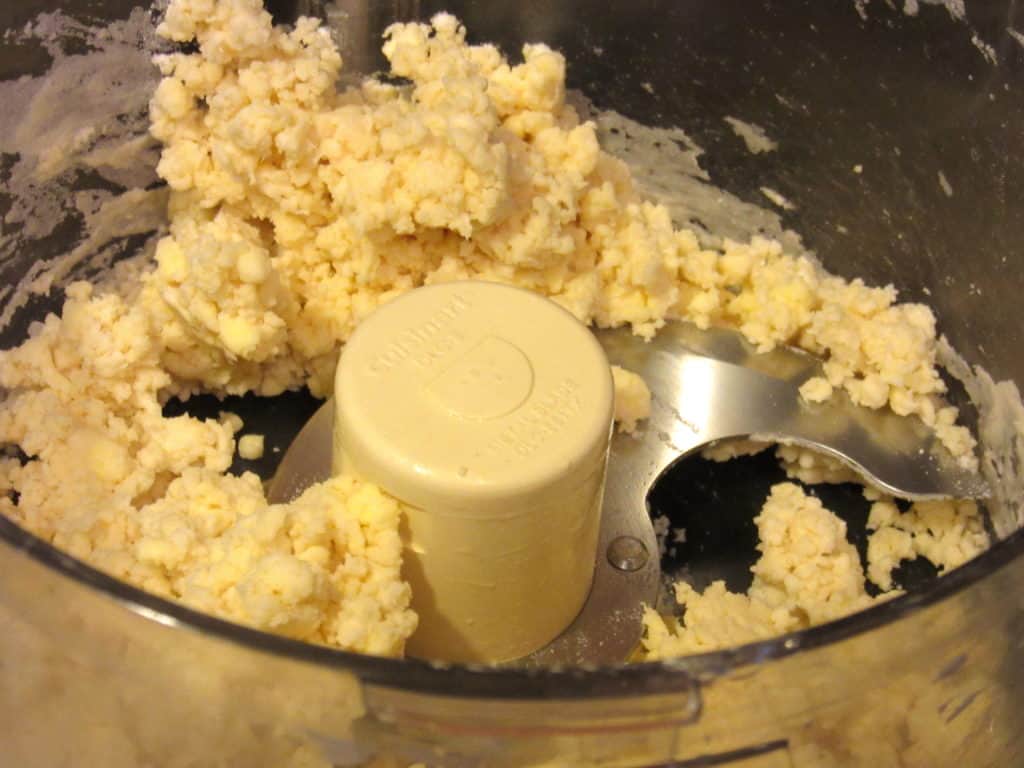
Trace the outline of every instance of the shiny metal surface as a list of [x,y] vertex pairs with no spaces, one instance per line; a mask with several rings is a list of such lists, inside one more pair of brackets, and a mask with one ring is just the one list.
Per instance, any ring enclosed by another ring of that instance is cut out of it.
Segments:
[[[0,737],[5,765],[33,768],[96,765],[108,767],[407,765],[417,759],[433,766],[702,766],[814,768],[877,766],[1002,768],[1024,764],[1024,533],[1013,532],[971,563],[925,588],[839,622],[755,645],[658,664],[567,670],[487,670],[361,657],[264,635],[203,616],[113,581],[0,519]],[[653,125],[681,125],[706,151],[704,161],[715,184],[756,203],[766,182],[797,206],[783,216],[831,270],[877,283],[894,282],[905,299],[926,299],[936,310],[942,331],[971,364],[983,364],[996,379],[1024,382],[1018,270],[1024,239],[1024,50],[1006,29],[1024,29],[1022,10],[1012,1],[971,2],[961,22],[940,6],[922,2],[916,16],[904,15],[900,5],[751,0],[504,2],[346,2],[371,41],[398,13],[425,16],[445,8],[465,19],[475,40],[493,40],[512,52],[525,41],[544,40],[567,53],[571,82],[599,104]],[[0,28],[17,31],[42,11],[62,10],[85,19],[126,17],[133,3],[30,0],[0,6]],[[75,242],[75,229],[43,242],[0,253],[0,281],[12,285],[43,255],[61,252]],[[44,46],[5,39],[0,48],[0,78],[9,80],[47,68]],[[751,156],[723,122],[728,114],[759,124],[779,143],[778,152]],[[29,305],[2,334],[4,346],[20,341],[29,322],[55,307],[52,296]],[[1003,530],[1015,530],[1021,501],[1010,487],[990,505]],[[361,36],[357,46],[371,68],[380,64]],[[941,170],[955,192],[948,196],[935,181]],[[973,40],[991,44],[996,67]]]
[[[822,371],[816,359],[785,347],[760,355],[737,333],[724,329],[701,330],[689,323],[670,322],[648,343],[625,328],[596,333],[611,363],[639,373],[651,389],[653,410],[637,435],[615,433],[611,444],[593,586],[579,615],[555,641],[521,661],[528,666],[603,665],[626,661],[641,641],[643,605],[657,606],[662,585],[658,543],[648,511],[647,497],[656,480],[678,460],[717,440],[752,437],[768,442],[797,444],[839,459],[883,491],[909,499],[988,496],[987,484],[978,474],[961,468],[919,419],[857,407],[841,392],[827,403],[810,405],[800,399],[799,386]],[[290,501],[311,485],[329,478],[331,469],[333,406],[329,400],[305,425],[287,451],[268,487],[268,498],[275,503]],[[616,564],[630,557],[627,566]]]
[[627,504],[640,507],[652,483],[676,460],[712,442],[737,437],[800,445],[826,454],[847,464],[870,484],[890,494],[912,500],[955,497],[980,498],[990,495],[987,484],[979,474],[962,468],[918,417],[901,417],[887,410],[872,410],[854,405],[843,392],[824,403],[810,404],[800,398],[799,387],[811,377],[822,375],[820,364],[810,356],[784,346],[761,355],[736,332],[715,328],[702,330],[688,323],[672,322],[647,344],[624,329],[599,331],[597,335],[611,362],[641,374],[652,391],[652,413],[636,446],[620,449],[617,463],[630,462],[619,474],[633,494]]

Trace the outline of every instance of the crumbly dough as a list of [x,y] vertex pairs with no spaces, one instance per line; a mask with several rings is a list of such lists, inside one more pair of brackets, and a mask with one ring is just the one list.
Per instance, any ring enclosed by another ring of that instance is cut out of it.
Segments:
[[2,356],[0,384],[11,393],[0,410],[0,431],[5,441],[19,445],[30,461],[7,458],[0,461],[0,509],[30,530],[98,568],[156,593],[263,629],[376,654],[399,654],[416,624],[408,588],[400,576],[399,508],[374,487],[343,478],[312,489],[290,505],[268,506],[259,478],[250,472],[238,477],[224,474],[231,463],[238,418],[225,415],[221,421],[162,417],[158,393],[171,381],[159,364],[159,350],[141,307],[113,294],[95,296],[89,284],[77,283],[69,291],[62,318],[51,317],[32,328],[29,341]]
[[916,502],[905,512],[900,512],[894,500],[885,497],[872,504],[867,525],[872,532],[868,541],[868,578],[880,588],[887,590],[892,587],[892,570],[903,561],[923,556],[943,572],[957,567],[981,553],[988,545],[988,538],[977,503],[970,500],[949,500]]
[[675,584],[676,599],[684,612],[681,620],[663,617],[650,608],[645,608],[643,651],[645,659],[654,660],[748,643],[834,619],[900,594],[893,586],[892,572],[901,562],[923,556],[943,572],[959,566],[984,551],[989,542],[977,504],[968,500],[919,501],[902,513],[893,499],[870,491],[865,495],[877,498],[870,511],[868,523],[867,578],[883,591],[875,598],[865,591],[865,573],[856,549],[846,540],[846,524],[795,484],[785,483],[775,486],[755,522],[758,526],[761,557],[753,567],[754,581],[746,594],[729,593],[723,581],[716,581],[701,593],[685,582]]
[[866,593],[864,572],[856,549],[846,539],[846,523],[793,483],[784,483],[775,486],[755,522],[759,530],[761,558],[752,566],[754,581],[746,594],[729,593],[723,581],[716,581],[701,593],[683,581],[675,585],[676,599],[685,612],[681,619],[665,618],[650,608],[645,609],[643,651],[649,661],[747,643],[834,619],[867,607],[893,593],[875,599]]
[[[762,349],[792,343],[825,357],[825,379],[804,389],[812,400],[844,387],[858,403],[921,415],[965,464],[973,463],[973,440],[941,398],[933,315],[922,305],[896,304],[896,291],[829,276],[813,261],[764,238],[703,249],[692,231],[674,228],[666,208],[641,199],[624,164],[600,150],[593,125],[565,104],[565,60],[545,45],[525,45],[522,64],[509,64],[493,45],[468,46],[458,20],[441,13],[428,24],[398,24],[388,29],[383,51],[402,86],[371,79],[339,93],[340,58],[326,30],[311,18],[277,29],[259,0],[172,0],[158,33],[199,49],[156,57],[163,77],[151,101],[151,133],[164,144],[158,171],[169,187],[169,233],[158,243],[154,267],[99,290],[81,282],[70,287],[62,313],[34,325],[24,345],[0,354],[0,441],[21,451],[0,460],[0,509],[33,532],[110,574],[207,611],[268,630],[368,653],[399,655],[416,622],[400,572],[399,508],[375,487],[350,479],[334,479],[287,505],[268,505],[255,475],[228,476],[238,419],[164,418],[162,404],[197,392],[274,394],[301,386],[328,394],[339,349],[359,322],[378,306],[420,285],[470,278],[515,284],[552,298],[588,324],[622,326],[648,339],[670,317],[737,328]],[[748,612],[728,620],[761,633],[767,610],[773,632],[868,605],[861,573],[838,521],[790,486],[782,486],[759,519],[765,537],[755,592],[728,599]],[[619,371],[618,410],[627,430],[646,412],[640,383]],[[673,647],[683,649],[736,640],[723,629],[709,629]],[[680,588],[695,633],[704,597]]]

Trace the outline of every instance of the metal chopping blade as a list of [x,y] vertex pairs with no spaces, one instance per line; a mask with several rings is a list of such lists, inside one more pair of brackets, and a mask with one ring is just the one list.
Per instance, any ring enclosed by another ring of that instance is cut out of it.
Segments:
[[[640,642],[643,605],[656,606],[662,582],[658,544],[647,506],[647,495],[657,479],[679,459],[714,441],[742,437],[801,445],[837,458],[862,475],[866,482],[891,495],[914,500],[941,498],[980,498],[989,495],[983,478],[961,467],[919,419],[855,406],[843,392],[820,404],[808,404],[799,397],[799,388],[806,380],[821,373],[820,360],[785,347],[759,355],[737,332],[721,329],[702,330],[679,321],[667,325],[648,343],[624,329],[596,332],[610,362],[640,374],[652,392],[652,413],[636,435],[616,434],[611,444],[593,584],[588,599],[574,622],[548,646],[515,663],[530,666],[615,664],[626,660]],[[307,423],[290,446],[268,488],[268,498],[277,503],[291,500],[311,485],[330,477],[334,405],[329,400]]]

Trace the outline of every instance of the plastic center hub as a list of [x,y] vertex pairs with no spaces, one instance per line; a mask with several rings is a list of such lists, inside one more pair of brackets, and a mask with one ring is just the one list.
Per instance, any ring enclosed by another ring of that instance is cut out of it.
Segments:
[[492,419],[507,415],[521,407],[531,393],[534,379],[532,366],[526,354],[511,342],[491,335],[458,358],[427,387],[453,415],[477,419]]
[[410,655],[455,661],[499,662],[522,657],[549,643],[569,625],[585,601],[593,575],[613,406],[612,378],[604,352],[591,333],[568,312],[551,301],[520,289],[485,282],[459,282],[417,289],[380,308],[360,325],[342,352],[336,378],[335,471],[354,474],[377,484],[404,503],[404,574],[411,584],[420,625],[407,646]]

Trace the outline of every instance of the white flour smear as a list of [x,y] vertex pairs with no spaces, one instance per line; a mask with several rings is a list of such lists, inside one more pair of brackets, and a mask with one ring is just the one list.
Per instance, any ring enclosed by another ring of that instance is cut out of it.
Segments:
[[[903,0],[902,13],[907,16],[916,17],[920,15],[922,6],[943,6],[952,20],[956,22],[962,22],[967,28],[970,33],[970,42],[987,62],[994,66],[998,65],[998,57],[995,48],[976,33],[966,17],[966,7],[965,0]],[[867,21],[869,17],[869,11],[871,7],[871,0],[853,0],[854,8],[862,20]],[[891,0],[886,0],[876,5],[896,8]],[[1010,34],[1014,36],[1014,31],[1009,29]]]
[[992,489],[993,497],[989,506],[994,530],[998,538],[1004,538],[1024,525],[1024,422],[1024,406],[1018,386],[1012,381],[997,381],[980,366],[971,367],[949,344],[944,337],[939,339],[938,360],[949,373],[963,383],[971,402],[978,408],[978,437],[982,452],[981,468]]
[[757,124],[746,122],[734,117],[724,117],[725,122],[729,124],[735,134],[742,139],[750,153],[757,154],[774,151],[779,147],[777,143],[768,137],[764,129]]
[[596,121],[602,147],[627,163],[640,189],[652,199],[668,207],[675,225],[691,227],[706,245],[718,247],[727,238],[739,241],[746,241],[759,234],[781,241],[788,252],[804,253],[805,249],[798,234],[783,227],[778,213],[746,202],[713,184],[709,176],[698,162],[703,150],[679,128],[650,128],[613,111],[594,113],[577,96],[575,102],[583,115]]
[[[0,225],[0,265],[6,265],[34,250],[33,244],[71,222],[82,231],[67,253],[35,261],[17,286],[4,286],[5,305],[0,315],[0,328],[32,297],[109,267],[124,249],[119,246],[124,237],[144,234],[160,227],[165,217],[165,193],[162,189],[146,190],[158,180],[154,170],[160,151],[146,131],[148,100],[158,79],[150,58],[155,45],[149,11],[136,8],[127,19],[102,27],[91,27],[60,12],[42,14],[17,34],[8,33],[4,44],[33,43],[43,46],[53,60],[47,72],[0,82],[0,151],[17,158],[3,179],[3,192],[11,204]],[[66,54],[69,42],[85,53]]]

